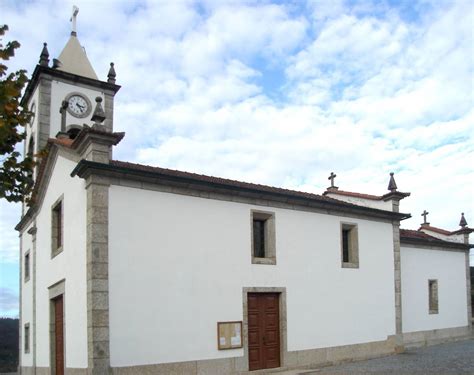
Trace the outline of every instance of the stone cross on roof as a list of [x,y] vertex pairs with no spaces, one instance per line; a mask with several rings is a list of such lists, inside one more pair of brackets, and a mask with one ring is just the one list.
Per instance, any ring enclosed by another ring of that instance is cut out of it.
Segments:
[[427,222],[427,218],[426,220],[428,214],[430,213],[428,212],[425,209],[422,214],[420,215],[424,217],[424,220],[423,224],[428,225],[429,225],[429,222]]
[[77,15],[79,11],[79,9],[77,6],[73,5],[72,14],[70,21],[72,22],[72,28],[71,35],[77,36],[76,23],[77,19]]
[[334,188],[337,187],[334,184],[334,180],[336,176],[337,178],[337,175],[332,172],[331,171],[330,177],[329,175],[328,180],[332,181],[331,182],[331,186],[329,187]]

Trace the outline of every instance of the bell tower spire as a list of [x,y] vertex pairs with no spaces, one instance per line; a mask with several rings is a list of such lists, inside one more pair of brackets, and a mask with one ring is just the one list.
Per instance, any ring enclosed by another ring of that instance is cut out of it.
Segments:
[[98,80],[98,77],[93,68],[88,58],[84,48],[81,45],[77,37],[77,17],[79,10],[78,6],[73,6],[72,15],[70,19],[72,29],[70,37],[67,43],[58,58],[57,70],[63,71],[92,79]]
[[58,58],[53,58],[53,64],[49,65],[50,55],[46,43],[44,43],[38,64],[28,84],[21,102],[24,107],[29,109],[34,115],[26,129],[27,137],[25,141],[25,150],[30,150],[34,154],[45,147],[49,138],[60,137],[73,139],[84,126],[96,122],[97,118],[93,105],[96,98],[100,96],[101,109],[105,118],[100,122],[107,132],[113,132],[113,119],[114,97],[120,88],[116,83],[116,75],[113,63],[105,80],[100,80],[96,74],[83,47],[80,43],[77,36],[77,17],[80,9],[73,5],[70,18],[63,21],[70,21],[71,30],[67,42]]

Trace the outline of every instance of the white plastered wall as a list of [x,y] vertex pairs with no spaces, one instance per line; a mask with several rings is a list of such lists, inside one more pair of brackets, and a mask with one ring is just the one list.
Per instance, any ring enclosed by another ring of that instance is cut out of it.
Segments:
[[[401,250],[402,309],[403,333],[466,326],[467,324],[467,300],[465,254],[461,252],[447,251],[417,248],[402,245]],[[439,314],[429,314],[429,304],[428,281],[432,279],[438,280],[438,294]]]
[[[32,356],[33,324],[33,247],[31,235],[26,232],[32,227],[30,226],[23,232],[21,240],[21,246],[22,248],[20,261],[21,273],[21,280],[20,280],[22,292],[21,293],[21,325],[20,329],[21,335],[21,366],[31,366],[33,362]],[[24,327],[26,323],[30,323],[30,349],[29,353],[25,353],[24,348]],[[30,279],[25,283],[25,275],[24,264],[25,254],[29,251],[30,257]]]
[[[110,186],[109,226],[109,285],[111,366],[124,366],[242,356],[243,349],[217,351],[217,321],[243,320],[242,287],[286,287],[288,351],[335,346],[384,340],[395,331],[393,237],[391,224],[305,212],[214,200],[114,186]],[[250,212],[251,208],[275,212],[277,266],[251,264]],[[358,223],[360,269],[341,269],[340,222]]]
[[[61,156],[58,156],[44,200],[37,218],[37,296],[37,366],[46,367],[50,365],[50,301],[48,288],[59,281],[65,279],[65,353],[66,367],[81,368],[87,367],[87,317],[86,250],[86,193],[84,187],[84,180],[77,177],[71,179],[70,174],[76,163]],[[63,251],[51,260],[51,207],[63,194]]]
[[[100,96],[104,101],[104,93],[96,90],[85,88],[75,85],[68,84],[64,82],[53,80],[51,90],[51,107],[50,137],[55,137],[60,130],[61,124],[61,115],[59,111],[62,102],[66,97],[68,95],[73,92],[77,92],[83,94],[90,100],[92,107],[90,114],[84,118],[76,118],[67,112],[66,119],[66,126],[73,124],[82,126],[83,124],[87,124],[88,126],[92,126],[91,118],[96,104],[95,97]],[[105,104],[102,101],[102,106]]]
[[346,195],[328,193],[326,196],[349,203],[357,205],[362,206],[379,209],[388,211],[392,211],[392,201],[390,200],[387,201],[379,200],[366,199],[361,197],[345,196]]
[[447,235],[436,232],[425,228],[421,228],[421,231],[433,237],[438,238],[445,241],[460,243],[464,243],[464,236],[463,234],[451,235]]

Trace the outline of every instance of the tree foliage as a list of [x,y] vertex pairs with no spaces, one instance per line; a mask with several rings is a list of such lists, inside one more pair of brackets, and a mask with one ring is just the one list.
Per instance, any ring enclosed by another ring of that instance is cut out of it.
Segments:
[[8,29],[7,25],[0,26],[0,160],[1,164],[0,169],[0,198],[4,198],[8,201],[13,202],[17,202],[22,200],[28,196],[32,188],[33,184],[32,172],[34,165],[33,155],[27,155],[22,159],[20,152],[16,150],[17,145],[25,139],[26,135],[24,128],[28,123],[32,114],[20,105],[22,91],[28,81],[25,69],[7,74],[8,67],[1,62],[8,60],[14,56],[15,50],[21,46],[17,41],[8,42],[4,48],[2,41],[3,37]]

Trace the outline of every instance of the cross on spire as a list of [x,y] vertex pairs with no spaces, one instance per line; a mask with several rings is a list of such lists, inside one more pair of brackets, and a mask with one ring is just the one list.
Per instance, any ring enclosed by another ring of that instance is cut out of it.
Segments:
[[331,182],[331,186],[329,187],[333,188],[337,188],[336,187],[334,184],[334,180],[336,176],[337,178],[337,175],[332,172],[331,171],[330,177],[329,175],[328,180],[332,181]]
[[424,221],[423,224],[428,225],[429,225],[429,222],[427,222],[427,216],[429,213],[429,211],[428,213],[425,209],[422,214],[420,215],[424,217]]
[[70,20],[72,23],[72,28],[71,35],[76,36],[77,34],[76,26],[77,16],[79,9],[77,6],[73,5],[72,14]]

